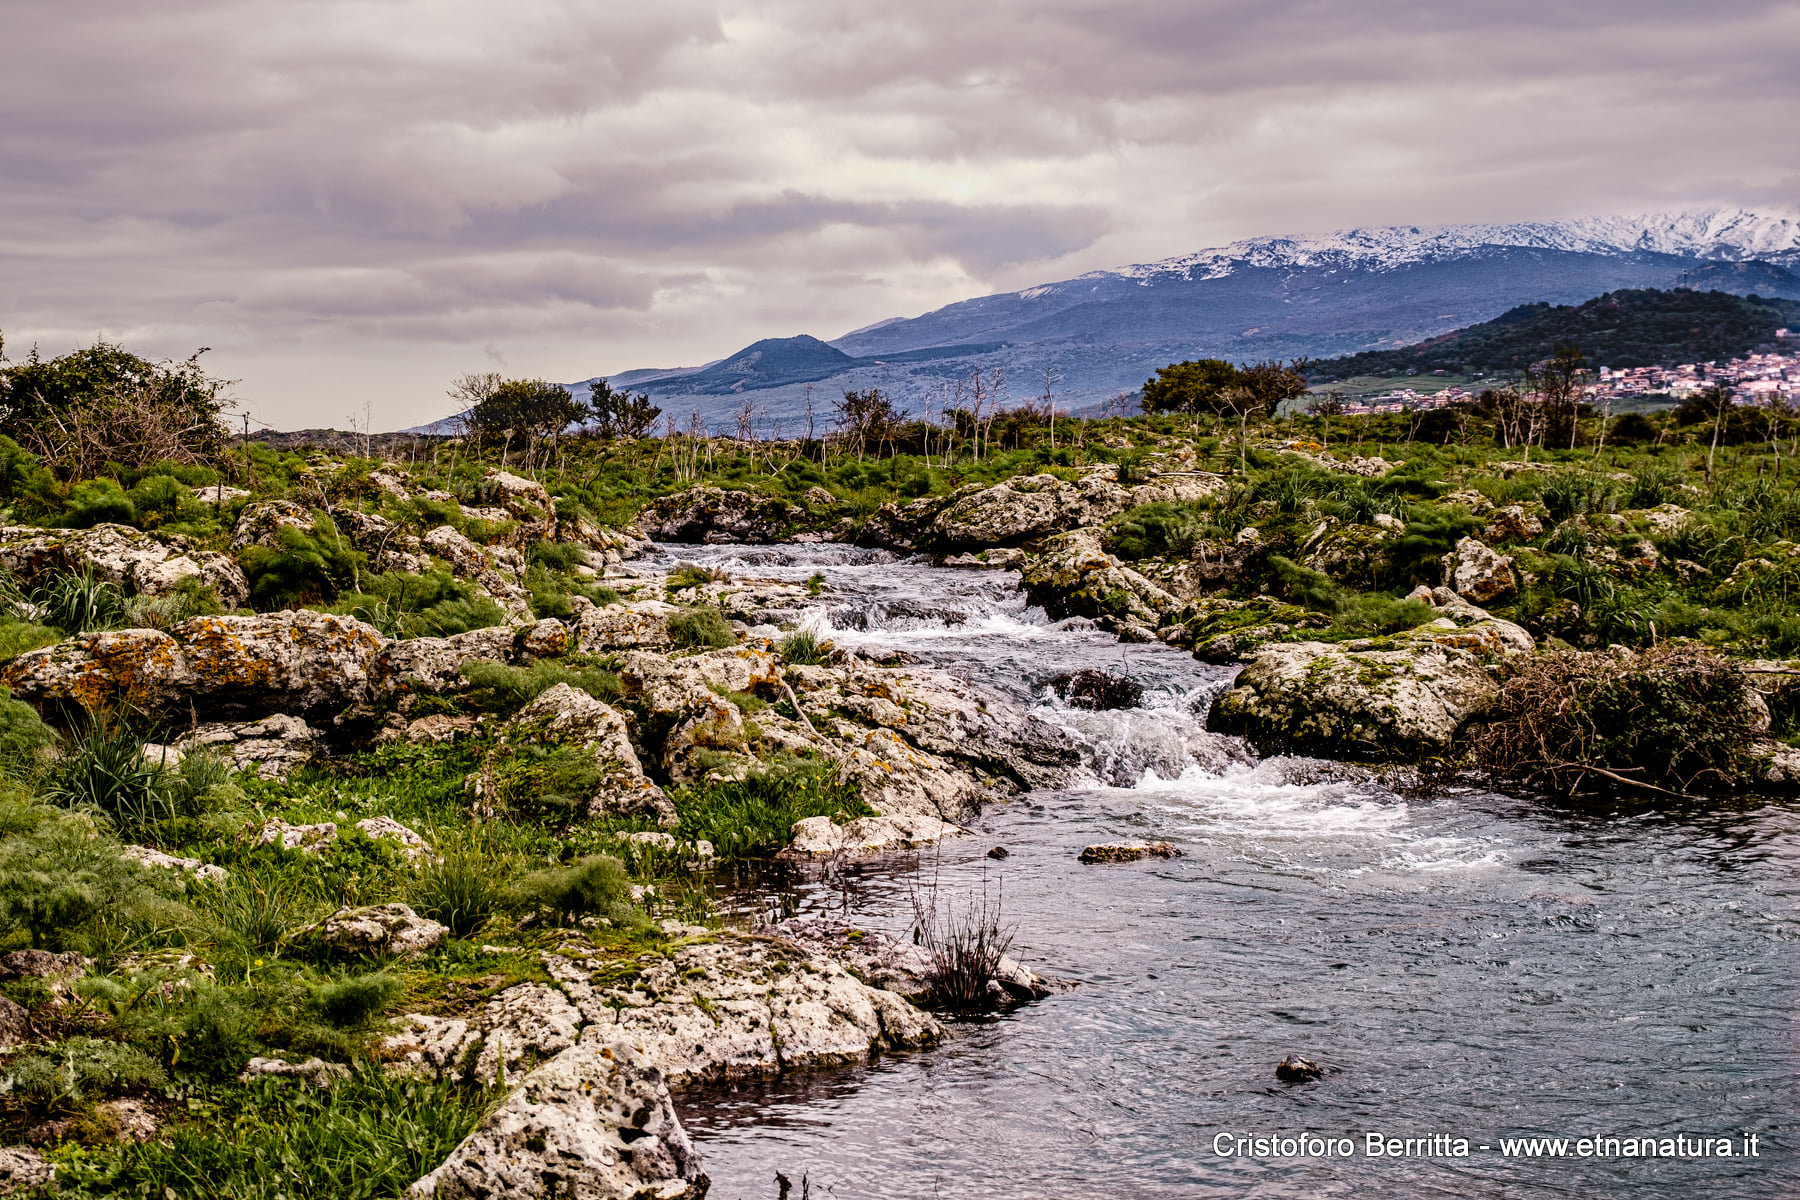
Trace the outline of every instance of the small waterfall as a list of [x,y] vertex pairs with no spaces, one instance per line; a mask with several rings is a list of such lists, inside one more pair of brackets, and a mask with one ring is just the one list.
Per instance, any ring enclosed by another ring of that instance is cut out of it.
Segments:
[[1223,686],[1223,681],[1181,690],[1163,689],[1147,692],[1140,707],[1096,711],[1068,705],[1047,689],[1031,711],[1066,732],[1082,753],[1084,767],[1096,781],[1112,787],[1133,788],[1148,780],[1174,780],[1195,772],[1211,777],[1249,769],[1257,760],[1243,740],[1209,732],[1204,729],[1204,715]]

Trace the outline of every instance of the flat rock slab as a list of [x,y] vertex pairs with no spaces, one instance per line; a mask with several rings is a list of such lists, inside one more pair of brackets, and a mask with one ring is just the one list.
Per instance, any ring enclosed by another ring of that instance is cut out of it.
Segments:
[[1146,842],[1140,841],[1093,844],[1085,847],[1077,858],[1084,863],[1110,863],[1135,861],[1145,858],[1170,859],[1184,855],[1181,850],[1167,841]]

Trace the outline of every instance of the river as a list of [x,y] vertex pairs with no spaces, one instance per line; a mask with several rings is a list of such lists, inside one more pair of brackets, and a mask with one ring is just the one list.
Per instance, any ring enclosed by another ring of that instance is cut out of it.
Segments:
[[[1800,822],[1787,806],[1753,804],[1725,813],[1563,810],[1470,788],[1402,797],[1356,768],[1290,757],[1256,762],[1238,743],[1203,731],[1204,711],[1231,673],[1164,646],[1123,645],[1079,621],[1052,623],[1026,603],[1013,573],[945,569],[840,547],[665,547],[665,553],[755,577],[827,580],[811,625],[840,644],[906,652],[1029,705],[1081,747],[1087,771],[1078,785],[994,804],[940,851],[863,870],[850,892],[800,878],[753,902],[806,911],[843,911],[870,927],[907,931],[910,887],[929,876],[947,897],[998,896],[1027,966],[1080,983],[1073,991],[957,1027],[946,1044],[856,1067],[690,1090],[678,1100],[720,1200],[777,1198],[777,1171],[816,1197],[1416,1197],[1774,1196],[1799,1194],[1796,1004]],[[1143,708],[1111,713],[1069,711],[1040,685],[1049,676],[1085,666],[1127,675],[1145,686]],[[1164,862],[1084,867],[1075,858],[1083,844],[1119,838],[1170,839],[1185,857]],[[1328,1073],[1312,1084],[1279,1084],[1272,1069],[1288,1053],[1315,1059]],[[1676,1157],[1624,1157],[1627,1139],[1678,1139]],[[1691,1140],[1729,1138],[1734,1157],[1695,1157]],[[1370,1138],[1413,1140],[1399,1155],[1370,1156]],[[1580,1155],[1583,1138],[1621,1139],[1611,1155]],[[1505,1139],[1569,1139],[1530,1155]],[[1238,1139],[1277,1138],[1262,1156]]]

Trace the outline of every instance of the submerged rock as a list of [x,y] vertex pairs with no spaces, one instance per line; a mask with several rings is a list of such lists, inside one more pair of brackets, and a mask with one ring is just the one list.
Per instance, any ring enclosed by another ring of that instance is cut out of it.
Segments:
[[835,824],[829,816],[806,818],[794,824],[792,842],[781,854],[787,858],[857,858],[886,852],[910,850],[935,843],[945,837],[966,832],[960,827],[927,814],[898,817],[881,816],[858,818],[843,824]]
[[517,1089],[458,1146],[443,1164],[409,1188],[406,1195],[417,1200],[492,1200],[499,1197],[599,1200],[701,1200],[710,1184],[675,1112],[662,1072],[624,1041],[572,1045],[525,1077]]
[[1148,857],[1168,859],[1182,856],[1183,852],[1171,843],[1164,841],[1123,841],[1087,845],[1078,856],[1078,860],[1084,863],[1110,863],[1135,861]]
[[1136,708],[1142,703],[1143,687],[1131,679],[1092,669],[1085,669],[1055,676],[1048,682],[1052,691],[1072,706],[1092,710],[1110,710]]
[[1311,1060],[1295,1055],[1287,1055],[1275,1068],[1275,1076],[1283,1082],[1292,1083],[1309,1082],[1322,1078],[1325,1073],[1323,1068]]

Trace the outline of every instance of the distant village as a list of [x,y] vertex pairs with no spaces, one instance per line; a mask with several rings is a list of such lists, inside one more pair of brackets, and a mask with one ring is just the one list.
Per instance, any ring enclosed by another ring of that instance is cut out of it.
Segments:
[[[1800,352],[1776,352],[1749,355],[1724,362],[1689,363],[1671,367],[1645,367],[1617,369],[1602,365],[1594,371],[1584,393],[1590,404],[1603,405],[1666,395],[1676,402],[1712,386],[1728,387],[1735,405],[1763,405],[1791,403],[1800,395]],[[1473,401],[1476,394],[1460,386],[1451,386],[1432,393],[1404,388],[1342,405],[1344,415],[1365,415],[1447,407]],[[1788,341],[1796,336],[1787,328],[1776,330],[1777,340]]]

